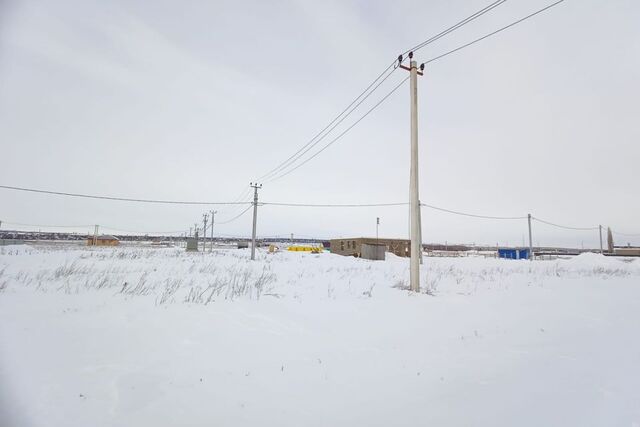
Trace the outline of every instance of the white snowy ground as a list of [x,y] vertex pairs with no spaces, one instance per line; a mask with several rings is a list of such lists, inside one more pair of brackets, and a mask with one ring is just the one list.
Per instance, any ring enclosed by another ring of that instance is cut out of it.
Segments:
[[38,248],[0,247],[0,426],[427,426],[640,426],[640,259],[623,260],[588,254],[568,260],[530,262],[475,258],[426,258],[422,283],[434,295],[409,293],[403,286],[408,276],[408,260],[393,257],[382,263],[325,254],[280,253],[272,255],[259,251],[257,262],[249,263],[246,250],[220,250],[210,254],[190,254],[178,249],[130,248]]

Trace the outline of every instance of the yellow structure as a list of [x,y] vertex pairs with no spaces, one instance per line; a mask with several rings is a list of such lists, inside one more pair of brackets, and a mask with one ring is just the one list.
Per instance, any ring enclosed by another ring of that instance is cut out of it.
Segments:
[[320,253],[322,252],[324,248],[323,247],[307,246],[291,246],[286,250],[290,251],[307,252],[316,253]]
[[115,246],[119,245],[119,240],[117,237],[110,235],[103,235],[101,236],[88,236],[87,241],[87,246]]

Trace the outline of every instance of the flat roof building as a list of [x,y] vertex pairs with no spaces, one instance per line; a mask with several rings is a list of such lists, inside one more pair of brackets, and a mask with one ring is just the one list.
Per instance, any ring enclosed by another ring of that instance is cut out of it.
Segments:
[[362,245],[382,245],[386,246],[386,251],[402,257],[410,257],[410,240],[406,239],[368,238],[366,237],[359,237],[355,238],[350,238],[330,239],[330,250],[331,252],[339,255],[361,257],[362,255]]
[[102,235],[100,236],[88,236],[87,241],[87,246],[115,246],[119,245],[120,240],[116,237],[111,235]]

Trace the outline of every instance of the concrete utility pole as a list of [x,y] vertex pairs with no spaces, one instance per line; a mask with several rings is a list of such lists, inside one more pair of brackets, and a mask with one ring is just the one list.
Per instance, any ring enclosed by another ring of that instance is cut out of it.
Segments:
[[411,152],[410,175],[410,213],[411,235],[410,281],[410,289],[415,292],[419,292],[420,288],[420,277],[419,273],[422,248],[421,243],[421,224],[419,194],[418,153],[418,136],[417,101],[417,75],[423,76],[424,64],[420,64],[420,71],[418,71],[417,62],[413,60],[413,52],[409,52],[410,67],[402,66],[402,55],[398,56],[399,67],[410,72],[410,95],[411,117]]
[[533,252],[532,233],[531,223],[532,215],[528,213],[528,222],[529,242],[529,260],[532,261],[533,259]]
[[213,210],[211,212],[210,210],[211,216],[211,241],[210,252],[214,251],[213,250],[214,242],[213,238],[213,234],[214,218],[217,211]]
[[262,188],[261,184],[254,183],[250,183],[250,186],[254,189],[253,212],[253,224],[252,237],[251,256],[251,260],[255,260],[256,233],[257,221],[257,217],[258,195],[258,189]]
[[94,227],[94,233],[93,242],[93,246],[95,246],[97,245],[97,241],[99,230],[99,225],[96,224]]
[[203,217],[203,255],[206,250],[206,235],[208,218],[208,214],[204,212]]
[[380,219],[378,216],[376,219],[376,244],[379,244],[379,229]]
[[603,247],[602,230],[602,225],[599,225],[599,237],[600,249],[600,253],[603,254]]
[[420,216],[418,218],[419,227],[418,228],[418,234],[420,237],[420,245],[419,256],[420,254],[419,260],[419,264],[422,265],[423,263],[423,252],[424,252],[422,244],[422,238],[421,217],[421,203],[419,199],[418,202],[420,212]]

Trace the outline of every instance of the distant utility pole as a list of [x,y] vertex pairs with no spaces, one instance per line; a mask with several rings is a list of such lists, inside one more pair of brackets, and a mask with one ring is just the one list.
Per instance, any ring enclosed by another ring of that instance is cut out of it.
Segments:
[[252,239],[251,256],[251,260],[255,260],[256,233],[257,221],[257,217],[258,195],[258,189],[262,188],[261,184],[254,183],[250,183],[250,186],[254,189],[253,212],[253,222]]
[[99,225],[96,224],[94,227],[94,233],[93,242],[93,246],[95,246],[97,245],[97,241],[99,229]]
[[214,242],[213,238],[213,234],[214,218],[217,211],[213,210],[210,211],[211,215],[211,241],[210,252],[214,251],[213,250]]
[[417,62],[413,60],[413,52],[409,52],[410,67],[402,66],[402,54],[398,58],[398,63],[399,67],[410,72],[411,139],[410,187],[411,258],[410,259],[410,289],[415,292],[419,292],[420,288],[420,277],[419,273],[422,248],[421,237],[421,217],[419,195],[418,154],[418,136],[417,101],[417,75],[423,76],[424,64],[420,64],[420,71],[418,71]]
[[203,255],[206,250],[206,235],[208,218],[208,214],[204,212],[203,217]]
[[531,223],[532,215],[528,214],[528,223],[529,243],[529,260],[532,261],[533,259],[533,252],[532,233]]
[[603,254],[603,247],[602,230],[603,229],[602,225],[599,225],[599,237],[600,249],[600,253]]
[[376,244],[379,244],[379,229],[380,219],[378,216],[376,219]]

